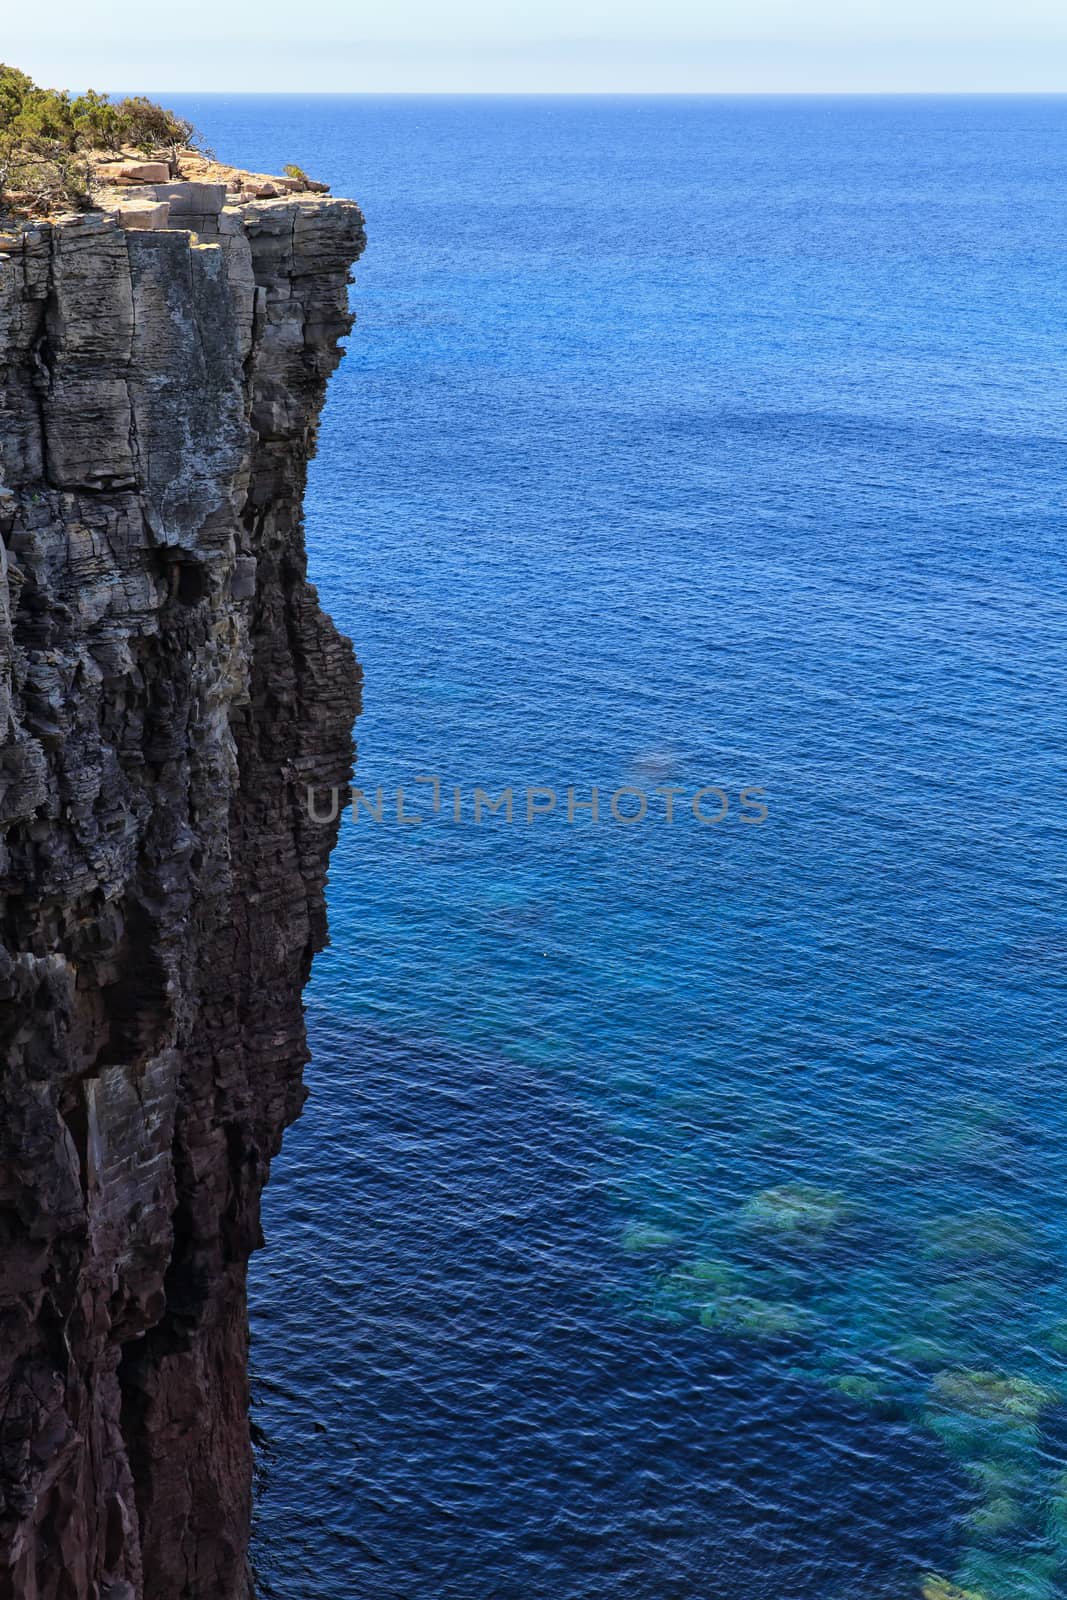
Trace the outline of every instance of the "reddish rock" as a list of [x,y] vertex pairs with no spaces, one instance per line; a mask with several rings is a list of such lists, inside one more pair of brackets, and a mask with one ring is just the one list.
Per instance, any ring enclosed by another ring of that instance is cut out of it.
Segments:
[[170,177],[170,167],[167,161],[144,161],[142,162],[124,162],[116,168],[111,181],[135,183],[166,183]]

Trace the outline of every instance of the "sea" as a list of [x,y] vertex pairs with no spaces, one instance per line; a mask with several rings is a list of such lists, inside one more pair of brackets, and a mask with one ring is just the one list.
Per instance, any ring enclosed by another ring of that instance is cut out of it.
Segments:
[[344,814],[329,885],[331,936],[307,991],[310,1100],[275,1163],[250,1283],[257,1469],[255,1564],[263,1600],[953,1600],[1054,1600],[1067,1594],[1067,1125],[1065,1079],[1067,629],[1064,476],[1067,447],[1067,98],[442,98],[167,96],[224,159],[267,172],[293,162],[364,206],[369,243],[351,291],[358,322],[329,391],[305,503],[310,574],[365,670],[355,813]]

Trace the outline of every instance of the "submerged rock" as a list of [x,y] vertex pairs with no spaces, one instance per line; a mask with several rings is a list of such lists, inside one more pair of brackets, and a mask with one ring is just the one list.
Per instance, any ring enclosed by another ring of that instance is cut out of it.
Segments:
[[979,1320],[986,1329],[992,1318],[1000,1319],[1011,1314],[1017,1298],[1015,1285],[1009,1273],[990,1269],[991,1263],[970,1262],[966,1264],[956,1263],[953,1269],[965,1274],[951,1277],[931,1290],[924,1321],[931,1326],[957,1328],[961,1320],[970,1321]]
[[983,1503],[967,1514],[964,1520],[966,1526],[971,1532],[981,1536],[997,1535],[1014,1527],[1021,1521],[1023,1513],[1019,1502],[1008,1496],[999,1496]]
[[1011,1215],[991,1210],[977,1210],[939,1218],[927,1225],[925,1232],[927,1243],[925,1253],[927,1257],[963,1263],[1025,1256],[1036,1251],[1037,1242],[1028,1226]]
[[795,1337],[812,1331],[817,1320],[810,1312],[791,1304],[768,1301],[744,1295],[725,1295],[706,1305],[701,1311],[700,1320],[703,1326],[736,1335],[770,1340]]
[[684,1264],[679,1268],[674,1276],[678,1280],[690,1283],[700,1288],[706,1293],[709,1288],[729,1289],[736,1285],[740,1276],[738,1268],[728,1261],[717,1259],[697,1259]]
[[635,1314],[640,1321],[649,1322],[674,1328],[681,1328],[691,1325],[693,1320],[692,1314],[687,1314],[686,1309],[670,1303],[657,1296],[648,1305],[638,1308]]
[[833,1380],[831,1386],[846,1398],[870,1404],[881,1404],[885,1398],[881,1387],[875,1379],[859,1374],[845,1374]]
[[1056,1355],[1067,1358],[1067,1318],[1055,1321],[1043,1328],[1038,1336],[1043,1344]]
[[1046,1528],[1048,1537],[1056,1547],[1062,1558],[1067,1558],[1067,1473],[1060,1477],[1046,1508]]
[[979,1416],[960,1411],[930,1409],[920,1415],[923,1423],[939,1440],[943,1448],[968,1469],[974,1464],[1014,1464],[1015,1469],[1021,1471],[1032,1456],[1039,1439],[1039,1432],[1035,1424],[1016,1418]]
[[994,1460],[966,1462],[964,1469],[973,1480],[978,1491],[989,1499],[1012,1498],[1021,1487],[1025,1476],[1020,1470],[1017,1463]]
[[917,1334],[898,1341],[888,1352],[891,1358],[914,1367],[936,1369],[944,1366],[953,1353],[945,1343],[922,1335]]
[[824,1240],[850,1216],[850,1209],[841,1193],[798,1182],[778,1186],[762,1191],[745,1202],[741,1209],[740,1220],[747,1229],[802,1242],[818,1243]]
[[[710,1296],[718,1292],[727,1293],[737,1289],[740,1279],[739,1271],[728,1262],[714,1260],[695,1260],[670,1270],[657,1280],[652,1301],[653,1314],[682,1322],[691,1322],[698,1319]],[[644,1250],[632,1253],[643,1254]]]
[[1057,1402],[1058,1396],[1052,1391],[1025,1377],[1005,1377],[992,1372],[963,1370],[938,1373],[931,1384],[930,1397],[933,1403],[948,1410],[1007,1422],[1034,1423],[1042,1412]]
[[921,1589],[923,1600],[990,1600],[987,1596],[975,1590],[965,1589],[946,1579],[935,1575],[927,1575],[922,1578]]
[[1054,1555],[1036,1554],[1014,1559],[975,1549],[968,1552],[961,1564],[957,1575],[966,1588],[964,1592],[976,1594],[982,1600],[1062,1600],[1063,1592],[1057,1577],[1057,1559]]
[[648,1255],[663,1254],[677,1247],[678,1241],[677,1235],[668,1230],[653,1224],[639,1223],[628,1227],[622,1236],[621,1247],[626,1254],[637,1255]]

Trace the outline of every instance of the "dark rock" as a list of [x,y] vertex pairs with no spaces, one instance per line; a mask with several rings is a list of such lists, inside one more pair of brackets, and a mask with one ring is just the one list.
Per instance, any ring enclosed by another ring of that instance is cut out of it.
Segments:
[[300,1111],[306,1047],[301,991],[325,932],[323,886],[335,829],[311,823],[301,805],[308,783],[344,786],[350,778],[359,668],[307,584],[300,507],[316,421],[349,319],[345,275],[363,246],[362,216],[351,202],[302,197],[229,207],[203,185],[167,185],[171,209],[220,212],[217,240],[205,245],[180,220],[171,232],[131,232],[99,213],[28,226],[0,265],[0,474],[3,520],[0,613],[0,1600],[246,1600],[250,1480],[245,1265],[260,1236],[259,1198],[285,1127]]

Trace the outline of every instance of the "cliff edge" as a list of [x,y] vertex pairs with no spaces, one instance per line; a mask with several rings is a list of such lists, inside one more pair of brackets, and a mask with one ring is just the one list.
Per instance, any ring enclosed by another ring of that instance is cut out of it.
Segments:
[[259,1198],[285,1127],[300,1111],[306,1047],[301,992],[325,932],[323,888],[334,830],[308,822],[305,787],[344,785],[350,776],[359,669],[307,582],[300,508],[319,410],[348,329],[347,274],[365,239],[355,204],[308,193],[255,199],[224,173],[222,181],[169,182],[101,198],[102,209],[25,224],[0,237],[0,1600],[235,1600],[250,1594],[246,1262],[259,1241]]

